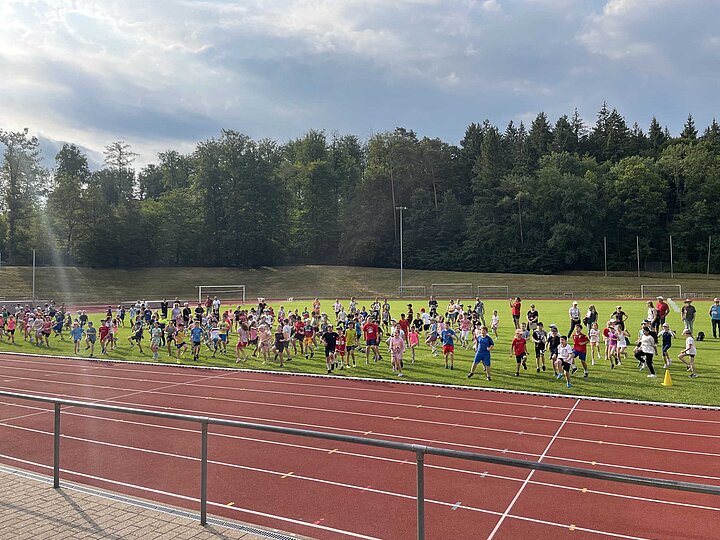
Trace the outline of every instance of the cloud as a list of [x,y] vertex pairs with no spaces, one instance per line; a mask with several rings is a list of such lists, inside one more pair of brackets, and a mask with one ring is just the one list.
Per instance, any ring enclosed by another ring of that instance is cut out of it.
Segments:
[[591,119],[604,100],[644,126],[653,114],[677,130],[692,111],[700,124],[713,117],[720,70],[720,49],[713,3],[682,0],[413,0],[290,0],[273,2],[217,0],[5,0],[0,3],[0,71],[4,77],[0,90],[0,128],[17,129],[27,126],[49,140],[74,142],[97,153],[114,140],[125,139],[140,153],[138,164],[153,161],[157,152],[172,148],[189,152],[197,141],[216,135],[222,127],[235,129],[256,138],[269,137],[284,141],[313,128],[355,133],[361,137],[400,125],[456,143],[469,123],[487,118],[501,126],[511,119],[534,117],[542,109],[551,119],[577,108]]

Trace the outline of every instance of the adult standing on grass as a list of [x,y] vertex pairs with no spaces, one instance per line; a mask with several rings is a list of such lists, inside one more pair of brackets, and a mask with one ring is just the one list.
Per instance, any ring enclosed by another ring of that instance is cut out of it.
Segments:
[[696,308],[692,304],[692,300],[688,298],[685,299],[683,307],[681,310],[681,317],[684,324],[686,330],[689,330],[691,335],[693,334],[693,330],[694,322],[696,314]]
[[653,327],[656,332],[659,332],[661,326],[666,322],[666,318],[669,313],[670,308],[663,296],[658,296],[656,306],[656,319],[653,323]]
[[567,335],[570,336],[574,332],[577,325],[581,324],[580,310],[577,301],[573,301],[571,307],[568,311],[568,313],[570,320],[570,327]]
[[494,347],[494,342],[488,334],[488,328],[484,325],[480,327],[479,332],[475,339],[476,352],[471,369],[467,376],[469,379],[474,375],[477,365],[481,363],[486,374],[486,378],[489,382],[491,379],[491,356],[490,352]]
[[484,327],[486,324],[484,317],[485,313],[485,309],[484,302],[477,296],[475,304],[473,309],[478,318],[482,323]]
[[658,330],[656,328],[655,322],[658,320],[657,312],[657,308],[651,300],[647,302],[647,315],[646,319],[650,322],[651,327],[657,334]]
[[696,348],[694,339],[690,330],[686,329],[682,332],[686,337],[685,349],[678,356],[679,360],[685,364],[688,371],[691,371],[690,378],[696,378],[697,374],[695,368],[695,364]]
[[510,298],[509,303],[511,310],[512,317],[515,329],[519,329],[520,327],[521,300],[519,297],[515,297],[514,299]]
[[585,318],[583,322],[587,327],[589,333],[594,324],[598,322],[598,314],[595,306],[592,304],[588,306]]
[[625,330],[625,322],[627,319],[627,314],[623,311],[621,306],[618,305],[613,313],[611,317],[614,321],[614,326],[620,330]]
[[711,318],[712,328],[713,334],[713,338],[718,338],[720,335],[720,298],[714,298],[713,303],[709,310],[709,314]]
[[650,378],[655,378],[656,376],[653,364],[653,359],[657,352],[657,344],[655,339],[651,334],[651,328],[647,325],[642,328],[642,335],[635,353],[635,357],[641,364],[641,370],[646,366],[650,373],[647,377]]

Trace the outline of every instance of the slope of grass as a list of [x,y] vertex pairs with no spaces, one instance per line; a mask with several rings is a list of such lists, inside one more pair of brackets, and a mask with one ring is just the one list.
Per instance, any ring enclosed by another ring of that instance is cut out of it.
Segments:
[[[247,298],[264,297],[274,299],[289,298],[398,296],[399,273],[398,269],[306,265],[302,266],[267,267],[255,269],[221,268],[168,268],[100,269],[73,267],[41,267],[36,270],[36,298],[46,300],[52,299],[69,304],[127,302],[138,298],[155,299],[178,297],[191,300],[197,298],[197,285],[246,284]],[[678,274],[672,281],[667,274],[644,274],[639,278],[634,274],[614,273],[607,277],[601,272],[591,272],[555,275],[511,274],[490,274],[463,272],[405,270],[404,285],[425,285],[428,295],[432,283],[472,283],[475,291],[478,285],[507,285],[511,295],[538,298],[562,298],[564,294],[572,292],[575,298],[639,298],[641,284],[680,284],[685,290],[707,297],[720,295],[720,275]],[[31,298],[32,294],[32,268],[3,266],[0,270],[0,301]],[[447,289],[445,297],[457,294]],[[456,293],[466,297],[469,292]]]
[[[510,342],[512,335],[512,325],[507,301],[487,301],[488,318],[494,308],[500,313],[500,335],[493,356],[493,381],[487,381],[481,376],[470,379],[465,378],[474,354],[471,350],[456,349],[455,371],[444,370],[442,358],[433,358],[427,346],[420,345],[415,364],[406,363],[405,379],[411,381],[477,386],[554,393],[656,401],[720,406],[720,395],[716,390],[720,382],[720,340],[713,340],[708,316],[709,302],[697,302],[698,316],[695,331],[703,330],[710,338],[698,344],[697,366],[700,377],[694,380],[689,379],[682,364],[675,360],[670,370],[675,384],[671,389],[660,385],[663,379],[662,360],[656,361],[658,379],[648,379],[645,372],[638,372],[634,359],[629,359],[618,369],[611,371],[606,363],[590,367],[590,378],[582,379],[582,369],[574,377],[572,389],[567,389],[561,381],[554,380],[548,362],[548,372],[535,373],[533,357],[528,361],[528,371],[522,371],[520,377],[514,377],[515,361],[510,354]],[[252,358],[238,367],[308,373],[325,373],[325,365],[321,350],[311,359],[295,356],[282,370],[277,363],[262,364],[258,358]],[[536,300],[535,303],[545,324],[556,323],[561,332],[567,332],[569,300]],[[359,354],[356,368],[339,371],[338,375],[345,377],[366,377],[396,379],[390,368],[388,355],[384,353],[384,361],[366,366],[364,356]],[[72,355],[72,345],[67,335],[65,341],[51,339],[51,349],[34,347],[17,335],[17,344],[0,343],[0,351]],[[130,348],[127,339],[129,331],[121,330],[118,348],[105,357],[115,360],[134,360],[152,362],[148,338],[144,342],[145,354],[140,354],[137,348]],[[626,301],[621,304],[630,317],[627,327],[634,338],[645,313],[645,304],[640,301]],[[234,348],[237,335],[231,335],[229,355],[211,358],[208,349],[203,349],[199,365],[235,367]],[[679,333],[682,328],[678,313],[672,312],[668,322],[679,334],[671,351],[674,359],[685,344]],[[602,318],[609,316],[618,301],[601,301],[594,301]],[[287,310],[309,308],[309,301],[282,302]],[[398,316],[408,301],[392,300],[393,316]],[[164,350],[159,362],[176,363]],[[333,300],[322,300],[322,308],[330,313]],[[412,301],[417,312],[426,301]],[[193,364],[190,354],[186,354],[182,361],[187,364]],[[91,318],[96,324],[100,318],[100,313],[92,313]],[[524,300],[523,313],[527,311],[531,302]],[[588,302],[582,301],[580,306],[584,313]],[[270,302],[276,310],[281,302]],[[88,356],[83,345],[82,356]],[[99,346],[95,355],[100,356]]]

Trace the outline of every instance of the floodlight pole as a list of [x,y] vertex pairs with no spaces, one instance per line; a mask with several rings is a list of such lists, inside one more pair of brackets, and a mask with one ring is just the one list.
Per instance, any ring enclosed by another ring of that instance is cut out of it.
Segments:
[[604,236],[604,261],[605,277],[609,276],[608,275],[607,260],[607,238],[608,237]]
[[673,259],[673,249],[672,236],[671,234],[669,238],[670,252],[670,262],[671,278],[675,279],[674,278]]
[[708,245],[708,251],[707,270],[707,276],[709,276],[710,272],[711,249],[711,242],[712,236],[709,236]]
[[395,209],[399,211],[400,215],[399,218],[400,226],[399,230],[400,234],[400,287],[399,292],[401,298],[403,295],[403,211],[409,208],[402,206],[396,206]]

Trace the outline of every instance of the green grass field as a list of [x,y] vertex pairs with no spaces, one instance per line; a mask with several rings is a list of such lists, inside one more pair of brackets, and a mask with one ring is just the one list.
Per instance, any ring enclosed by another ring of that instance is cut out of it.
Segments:
[[[683,365],[675,360],[670,369],[675,385],[669,389],[661,385],[663,379],[662,360],[655,361],[658,379],[648,379],[645,372],[638,372],[634,359],[629,359],[619,368],[611,371],[606,363],[590,367],[590,377],[583,380],[581,368],[573,378],[574,387],[568,390],[562,381],[554,381],[548,361],[548,372],[535,373],[534,358],[530,358],[527,371],[521,371],[520,377],[514,377],[515,359],[509,354],[513,328],[507,301],[486,301],[487,318],[496,308],[500,316],[499,338],[493,353],[493,381],[486,381],[481,375],[471,379],[465,378],[473,356],[472,350],[456,349],[455,370],[444,370],[442,358],[433,358],[426,345],[419,346],[416,364],[406,364],[405,380],[412,381],[488,387],[540,392],[707,405],[720,405],[720,395],[716,390],[720,382],[720,340],[713,340],[708,314],[710,301],[696,302],[698,313],[694,331],[703,331],[710,338],[698,343],[697,363],[699,378],[692,380],[688,378]],[[594,301],[602,320],[620,303],[629,316],[627,327],[633,339],[646,312],[645,303],[636,300],[614,301]],[[556,323],[562,334],[570,327],[567,312],[571,300],[536,300],[535,304],[545,325]],[[16,345],[0,342],[0,351],[8,351],[73,356],[71,339],[66,335],[66,341],[51,339],[51,349],[35,347],[18,336]],[[395,379],[389,364],[389,355],[385,354],[383,362],[366,366],[363,354],[356,368],[339,371],[338,375],[345,377],[365,377]],[[127,340],[129,332],[126,328],[120,332],[119,347],[103,358],[152,362],[148,338],[144,342],[145,353],[141,355],[136,347],[131,349]],[[294,357],[282,371],[325,374],[323,353],[316,353],[314,358]],[[214,360],[204,348],[199,364],[209,366],[235,367],[234,350],[237,335],[232,335],[227,356],[219,355]],[[678,334],[671,351],[674,359],[685,344],[679,333],[682,329],[679,314],[672,311],[668,321]],[[428,303],[424,300],[391,300],[393,316],[398,317],[409,301],[417,311]],[[253,358],[239,367],[266,370],[280,370],[278,363],[262,364],[259,359]],[[309,301],[270,302],[276,310],[282,304],[288,309],[311,307]],[[322,300],[322,309],[330,313],[333,300]],[[161,355],[160,363],[176,363],[165,352]],[[92,313],[90,319],[97,325],[101,313]],[[186,352],[182,363],[193,364],[190,354]],[[531,301],[523,300],[523,315],[529,307]],[[580,301],[583,314],[590,301]],[[88,356],[83,346],[80,356]],[[98,346],[95,356],[101,356]]]

